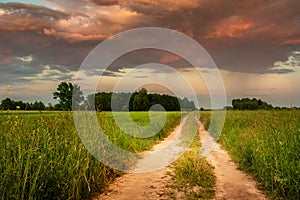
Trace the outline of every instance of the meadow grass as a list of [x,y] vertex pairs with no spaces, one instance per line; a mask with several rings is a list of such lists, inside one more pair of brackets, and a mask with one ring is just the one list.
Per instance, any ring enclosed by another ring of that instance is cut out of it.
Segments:
[[[259,183],[259,187],[265,190],[268,196],[272,199],[300,199],[299,189],[300,183],[300,111],[294,110],[289,111],[228,111],[227,114],[224,128],[220,138],[220,142],[228,151],[240,168],[253,176]],[[206,127],[209,125],[210,112],[201,112],[201,120],[203,120]]]
[[[106,133],[111,141],[117,146],[125,150],[133,152],[139,152],[143,151],[148,150],[155,144],[160,140],[166,137],[180,122],[181,116],[181,112],[167,112],[167,119],[164,125],[160,131],[156,134],[151,137],[143,138],[133,137],[125,133],[120,129],[114,127],[118,127],[115,121],[111,112],[102,112],[98,114],[98,118],[100,122],[102,130]],[[134,122],[139,125],[144,126],[148,125],[150,123],[150,119],[148,113],[149,112],[131,112],[130,114]],[[159,117],[159,111],[157,117]],[[102,121],[103,118],[106,121]]]
[[[67,112],[49,113],[15,113],[9,114],[5,113],[0,114],[0,170],[1,174],[0,183],[0,199],[86,199],[99,192],[103,192],[108,183],[121,173],[102,164],[87,151],[80,139],[76,131],[73,120],[72,113]],[[140,140],[133,137],[127,137],[114,123],[111,113],[97,113],[100,123],[104,128],[104,132],[111,138],[115,138],[114,142],[124,149],[129,149],[134,152],[142,151],[149,148],[161,138],[167,136],[171,131],[180,121],[180,113],[167,113],[168,119],[166,125],[160,133],[148,140],[144,139]],[[134,113],[134,117],[142,121],[143,119],[148,120],[145,113]]]
[[[176,199],[180,198],[181,199],[210,199],[214,198],[215,194],[215,186],[216,178],[213,172],[213,167],[207,162],[205,158],[198,156],[200,155],[201,145],[199,134],[196,134],[192,143],[189,149],[181,155],[179,159],[173,163],[172,167],[175,171],[171,174],[173,182],[170,185],[171,190],[169,191],[171,198]],[[190,122],[196,118],[188,118],[182,129],[184,135],[186,131],[187,133],[196,132],[198,133],[198,123]],[[183,193],[177,197],[175,194],[179,192]]]

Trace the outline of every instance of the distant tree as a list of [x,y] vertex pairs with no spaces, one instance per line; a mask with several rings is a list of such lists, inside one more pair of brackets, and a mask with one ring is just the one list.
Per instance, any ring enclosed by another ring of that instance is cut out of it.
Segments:
[[25,103],[21,101],[17,101],[16,103],[15,101],[15,107],[17,108],[18,106],[18,110],[25,110],[26,106],[26,103]]
[[51,103],[48,103],[48,107],[47,105],[46,110],[50,110],[48,111],[54,110],[54,108]]
[[28,102],[26,102],[25,105],[25,110],[32,110],[32,104]]
[[55,104],[53,107],[53,110],[58,111],[63,110],[63,107],[62,109],[61,104],[57,103],[59,104]]
[[9,98],[5,98],[7,99],[2,100],[1,105],[1,110],[15,110],[15,102]]
[[95,106],[97,111],[111,111],[111,101],[112,93],[110,93],[102,92],[104,93],[100,93],[96,94],[95,99]]
[[139,94],[135,95],[133,103],[133,110],[136,111],[148,111],[150,107],[150,102],[147,96],[147,90],[144,88],[143,88],[137,93]]
[[45,110],[46,106],[44,105],[45,104],[40,101],[38,102],[39,101],[35,101],[32,106],[32,110]]
[[75,84],[74,85],[71,83],[63,82],[59,84],[57,88],[57,91],[53,93],[54,99],[58,99],[60,106],[63,110],[71,110],[72,108],[72,99],[74,104],[74,106],[79,106],[80,103],[84,100],[83,93],[80,89],[80,86],[79,86]]
[[264,109],[268,110],[273,108],[273,106],[272,105],[265,102],[260,99],[257,100],[256,98],[251,99],[249,98],[244,98],[240,99],[233,99],[232,101],[232,105],[233,109],[238,110],[253,110]]
[[197,109],[195,107],[195,105],[193,101],[189,101],[186,97],[182,99],[180,99],[180,105],[181,105],[183,110],[193,110]]
[[[120,92],[122,93],[114,93],[100,92],[93,94],[87,96],[87,102],[84,107],[84,108],[88,110],[107,111],[112,111],[110,110],[119,111],[147,111],[152,106],[158,104],[162,106],[166,111],[171,111],[190,110],[196,110],[194,102],[187,99],[188,98],[181,99],[174,96],[163,94],[147,94],[147,89],[142,89],[133,93],[127,92],[129,93]],[[154,107],[157,111],[161,111],[163,109],[160,107]]]

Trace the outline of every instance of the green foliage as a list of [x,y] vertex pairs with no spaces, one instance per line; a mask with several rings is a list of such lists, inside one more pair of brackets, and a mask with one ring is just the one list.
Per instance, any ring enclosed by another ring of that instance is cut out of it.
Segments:
[[91,156],[84,147],[76,133],[72,120],[71,114],[64,114],[56,115],[51,117],[43,116],[32,118],[31,115],[2,115],[0,119],[1,126],[0,153],[1,158],[0,163],[1,178],[0,199],[75,199],[86,198],[88,194],[97,191],[105,186],[107,182],[117,175],[116,172],[103,165]]
[[80,86],[79,86],[75,84],[64,82],[63,82],[58,85],[57,90],[56,92],[53,92],[53,97],[54,99],[58,99],[60,105],[63,110],[72,110],[72,106],[78,108],[80,103],[84,100],[83,93],[80,89]]
[[1,110],[45,110],[46,108],[46,106],[40,101],[36,101],[33,103],[25,103],[21,101],[15,101],[9,98],[5,98],[7,99],[2,100],[0,107]]
[[[167,137],[170,132],[174,129],[176,125],[180,123],[181,116],[181,112],[167,112],[167,119],[162,130],[153,136],[148,138],[143,138],[133,137],[125,133],[120,129],[115,127],[118,127],[115,121],[111,112],[99,112],[98,115],[99,122],[104,133],[108,135],[109,139],[116,145],[123,149],[128,150],[132,152],[139,152],[149,150],[153,145],[157,143],[157,141]],[[135,123],[141,126],[146,126],[150,122],[149,113],[147,112],[130,112],[131,117]],[[159,112],[157,117],[162,114]],[[124,113],[120,113],[121,116]]]
[[[158,104],[162,106],[166,111],[195,110],[195,106],[194,102],[189,100],[186,98],[181,99],[176,97],[164,94],[147,94],[147,91],[142,89],[141,91],[132,93],[112,93],[100,92],[96,94],[90,95],[87,98],[87,110],[92,110],[96,109],[98,111],[112,111],[110,110],[117,111],[148,111],[150,107]],[[161,107],[153,107],[150,109],[158,111],[162,111]]]
[[[82,199],[89,198],[97,192],[103,192],[108,183],[121,173],[110,168],[102,164],[91,155],[85,148],[76,132],[71,113],[67,112],[48,112],[44,114],[39,112],[26,112],[6,112],[0,113],[0,125],[1,123],[0,136],[0,199]],[[121,131],[114,122],[112,114],[103,112],[98,114],[99,121],[104,131],[109,137],[112,142],[124,149],[136,152],[148,149],[160,139],[168,135],[180,120],[181,113],[168,113],[168,119],[166,125],[158,135],[148,139],[141,139],[130,137]],[[139,113],[131,113],[132,117],[143,125],[150,121],[146,113],[137,112]]]
[[[271,199],[300,199],[299,189],[300,183],[300,111],[296,110],[284,111],[231,111],[227,112],[226,121],[220,141],[238,164],[240,168],[248,172],[260,183],[260,187],[266,190]],[[205,122],[210,116],[208,112],[200,114]]]
[[136,111],[148,111],[150,107],[150,103],[147,95],[147,90],[143,88],[138,92],[137,96],[136,94],[133,101],[133,110]]
[[[185,194],[184,195],[183,199],[212,199],[215,194],[215,183],[216,179],[213,173],[213,167],[205,159],[199,157],[199,153],[201,145],[199,135],[197,135],[194,139],[189,151],[185,152],[173,165],[174,170],[173,179],[173,183],[170,187]],[[191,123],[187,122],[187,123],[182,130],[189,129]],[[172,194],[172,190],[170,193]],[[175,198],[175,196],[172,197]]]
[[269,110],[273,108],[273,106],[272,105],[265,102],[260,99],[257,100],[256,98],[251,99],[247,98],[243,98],[241,99],[233,99],[232,102],[233,109],[238,110],[255,110],[262,109]]

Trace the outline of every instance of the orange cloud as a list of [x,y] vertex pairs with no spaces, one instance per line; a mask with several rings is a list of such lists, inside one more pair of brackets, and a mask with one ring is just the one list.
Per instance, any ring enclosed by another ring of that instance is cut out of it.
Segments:
[[296,44],[300,44],[300,38],[296,38],[298,39],[291,39],[282,41],[279,45],[285,45]]
[[94,3],[98,5],[106,6],[117,5],[125,5],[125,6],[130,4],[139,3],[145,4],[154,5],[161,7],[169,11],[176,11],[184,9],[193,8],[197,7],[199,3],[199,1],[197,0],[188,0],[190,1],[182,0],[175,0],[177,1],[171,0],[86,0],[86,2],[89,2]]
[[180,59],[181,57],[176,55],[170,54],[165,54],[165,56],[164,54],[160,60],[160,62],[164,63],[168,63],[176,61]]
[[43,32],[46,35],[50,35],[59,38],[63,38],[71,42],[74,42],[80,40],[103,40],[107,38],[109,36],[105,34],[88,34],[86,35],[78,33],[63,32],[57,31],[53,29],[49,29],[45,28],[44,27]]
[[206,38],[220,38],[225,37],[238,38],[242,37],[245,32],[246,31],[253,27],[254,24],[252,22],[246,21],[241,20],[238,16],[233,16],[222,21],[215,27],[215,31],[207,35]]

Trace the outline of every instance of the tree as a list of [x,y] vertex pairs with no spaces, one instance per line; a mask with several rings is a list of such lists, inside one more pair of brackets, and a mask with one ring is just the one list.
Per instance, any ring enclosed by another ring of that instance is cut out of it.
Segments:
[[45,110],[46,107],[45,107],[44,103],[40,102],[42,101],[37,102],[39,101],[35,101],[32,106],[32,110]]
[[251,99],[249,98],[244,98],[240,99],[233,99],[232,101],[232,105],[233,109],[238,110],[251,110],[266,109],[268,110],[273,108],[273,106],[272,105],[265,102],[260,99],[257,100],[256,98]]
[[5,98],[7,99],[2,100],[1,105],[1,110],[15,110],[15,102],[9,98]]
[[57,91],[53,93],[54,97],[52,98],[57,99],[58,99],[60,107],[64,110],[71,110],[72,108],[72,99],[74,104],[74,106],[79,106],[80,103],[84,100],[83,93],[80,89],[80,86],[79,86],[75,84],[74,85],[71,83],[63,82],[59,84],[57,88]]
[[148,111],[150,107],[150,102],[147,96],[147,90],[144,88],[142,88],[134,98],[133,103],[133,110],[136,111]]

